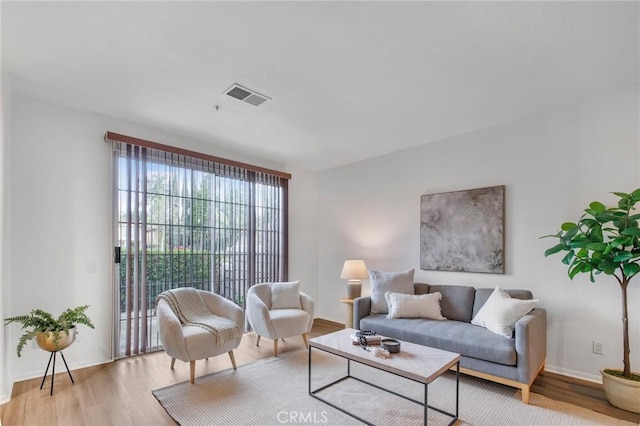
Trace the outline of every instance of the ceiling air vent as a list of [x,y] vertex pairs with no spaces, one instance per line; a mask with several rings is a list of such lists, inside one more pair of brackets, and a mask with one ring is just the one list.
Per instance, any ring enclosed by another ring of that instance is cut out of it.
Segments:
[[263,95],[239,85],[240,84],[234,84],[223,93],[237,99],[255,106],[259,106],[266,101],[272,99],[264,95]]

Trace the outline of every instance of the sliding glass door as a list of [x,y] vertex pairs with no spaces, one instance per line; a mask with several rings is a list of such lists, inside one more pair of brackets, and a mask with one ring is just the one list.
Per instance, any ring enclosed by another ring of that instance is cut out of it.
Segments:
[[116,285],[118,297],[116,329],[116,356],[128,356],[160,349],[154,309],[157,295],[166,290],[186,286],[215,292],[243,307],[247,289],[257,282],[278,281],[286,279],[286,179],[242,168],[131,144],[114,142],[115,214]]

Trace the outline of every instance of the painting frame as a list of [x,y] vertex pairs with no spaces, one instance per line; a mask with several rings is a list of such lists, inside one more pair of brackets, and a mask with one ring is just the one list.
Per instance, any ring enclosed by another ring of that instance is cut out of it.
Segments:
[[427,270],[497,274],[505,274],[504,248],[505,202],[505,185],[422,195],[420,205],[420,269]]

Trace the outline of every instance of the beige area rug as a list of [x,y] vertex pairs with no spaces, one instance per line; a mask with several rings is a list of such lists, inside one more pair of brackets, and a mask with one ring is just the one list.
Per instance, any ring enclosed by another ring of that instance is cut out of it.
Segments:
[[[335,425],[361,425],[359,421],[308,395],[308,351],[298,350],[251,364],[197,378],[194,385],[185,382],[154,390],[153,394],[173,419],[180,425],[283,425],[306,424]],[[531,425],[539,426],[566,425],[633,425],[631,423],[615,419],[583,408],[552,400],[537,394],[531,394],[530,405],[522,404],[518,390],[483,380],[461,375],[460,384],[460,416],[456,425],[492,426]],[[419,405],[352,379],[347,379],[318,393],[321,397],[364,418],[369,422],[382,425],[423,425],[423,408]],[[424,399],[424,386],[417,383],[352,362],[351,374],[418,400]],[[346,374],[346,360],[314,349],[313,354],[312,384],[314,390]],[[455,412],[455,373],[448,372],[428,386],[429,405],[451,412]],[[447,425],[452,419],[430,409],[427,422],[431,425]]]

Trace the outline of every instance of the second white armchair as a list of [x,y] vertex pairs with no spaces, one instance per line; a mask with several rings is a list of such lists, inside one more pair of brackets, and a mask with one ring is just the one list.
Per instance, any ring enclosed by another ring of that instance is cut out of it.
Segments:
[[257,342],[258,346],[262,336],[273,340],[273,355],[277,357],[278,349],[278,339],[301,335],[307,348],[307,333],[311,331],[314,319],[314,302],[309,296],[299,290],[299,281],[283,283],[265,283],[252,286],[247,293],[246,315],[249,323],[258,337]]

